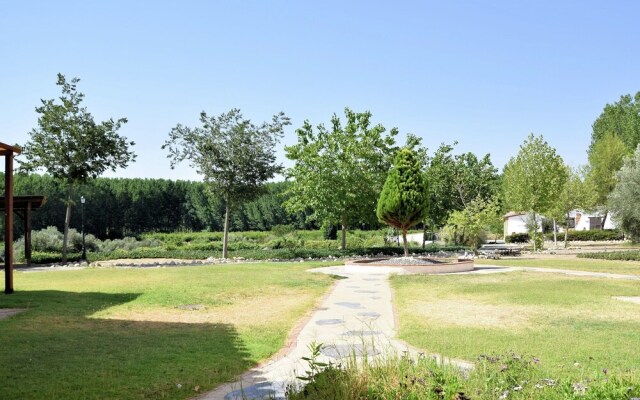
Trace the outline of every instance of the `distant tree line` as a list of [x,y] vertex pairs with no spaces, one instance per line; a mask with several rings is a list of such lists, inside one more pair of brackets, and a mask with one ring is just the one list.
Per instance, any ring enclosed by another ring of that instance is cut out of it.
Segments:
[[[220,196],[208,193],[204,182],[158,179],[98,178],[76,187],[72,200],[75,204],[69,226],[80,230],[82,220],[80,197],[85,196],[85,231],[101,239],[111,239],[137,235],[144,232],[209,231],[223,231],[225,206]],[[231,231],[269,230],[276,225],[290,224],[299,229],[317,229],[314,224],[306,222],[308,212],[289,213],[282,207],[284,192],[289,184],[285,182],[266,183],[266,193],[256,199],[233,209],[230,218]],[[67,194],[65,184],[48,175],[32,174],[15,174],[14,195],[43,195],[48,198],[44,207],[32,213],[32,229],[36,230],[55,225],[61,232],[64,227]],[[23,224],[20,217],[15,217],[15,237],[23,236]],[[0,187],[4,186],[3,174],[0,173]]]

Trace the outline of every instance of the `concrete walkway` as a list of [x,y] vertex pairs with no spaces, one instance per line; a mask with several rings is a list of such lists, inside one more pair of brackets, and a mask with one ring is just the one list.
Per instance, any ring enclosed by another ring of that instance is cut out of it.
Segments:
[[336,363],[354,354],[358,357],[384,356],[406,351],[412,354],[417,352],[406,344],[393,339],[395,335],[395,328],[392,301],[392,294],[388,279],[390,273],[399,272],[399,268],[377,267],[340,266],[320,268],[310,271],[338,275],[348,278],[337,281],[335,287],[301,330],[293,347],[285,356],[257,367],[244,374],[238,382],[224,385],[197,398],[211,400],[260,399],[267,398],[283,399],[288,385],[301,382],[294,377],[305,374],[308,365],[300,358],[310,356],[309,344],[314,343],[323,344],[322,355],[319,361]]

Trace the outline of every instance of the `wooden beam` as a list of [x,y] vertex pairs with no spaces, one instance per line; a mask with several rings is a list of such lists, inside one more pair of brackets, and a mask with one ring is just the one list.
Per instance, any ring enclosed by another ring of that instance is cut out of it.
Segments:
[[5,155],[5,199],[4,203],[5,227],[4,266],[5,274],[5,293],[9,294],[13,293],[13,237],[13,154]]
[[15,154],[19,154],[21,153],[21,149],[15,146],[10,145],[0,142],[0,149],[5,150],[6,150]]

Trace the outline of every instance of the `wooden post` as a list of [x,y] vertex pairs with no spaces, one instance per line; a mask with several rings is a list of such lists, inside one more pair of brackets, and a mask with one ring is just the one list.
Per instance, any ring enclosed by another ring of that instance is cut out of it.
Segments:
[[31,222],[31,201],[27,202],[27,207],[24,214],[25,219],[24,220],[25,234],[24,232],[25,238],[25,257],[27,265],[31,265],[31,227],[32,229]]
[[13,293],[13,237],[13,152],[8,151],[5,157],[5,211],[5,244],[4,248],[5,274],[5,293],[9,294]]

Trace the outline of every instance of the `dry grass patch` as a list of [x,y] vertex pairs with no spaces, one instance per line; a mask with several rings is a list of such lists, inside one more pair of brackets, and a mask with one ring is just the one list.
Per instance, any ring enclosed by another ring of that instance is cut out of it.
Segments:
[[284,323],[291,319],[291,315],[299,315],[301,310],[306,310],[310,308],[317,297],[312,294],[300,293],[296,291],[292,293],[271,294],[267,300],[263,296],[245,297],[241,299],[236,299],[230,304],[214,306],[209,306],[198,304],[170,308],[166,307],[156,307],[140,309],[131,309],[125,306],[117,306],[95,313],[89,317],[104,319],[160,322],[183,323],[191,323],[195,324],[208,323],[215,324],[220,323],[231,324],[238,327],[245,326],[258,326]]
[[418,316],[437,324],[465,327],[485,327],[516,330],[530,327],[533,323],[533,319],[540,313],[530,307],[518,306],[496,305],[465,299],[444,299],[435,301],[413,301],[406,304]]
[[481,354],[504,353],[532,354],[543,360],[545,370],[569,374],[580,373],[573,364],[591,365],[598,369],[640,369],[640,307],[634,303],[617,300],[613,296],[640,297],[640,285],[635,281],[569,276],[561,274],[519,272],[485,275],[411,276],[394,276],[392,280],[400,323],[399,337],[420,348],[452,357],[473,360]]

